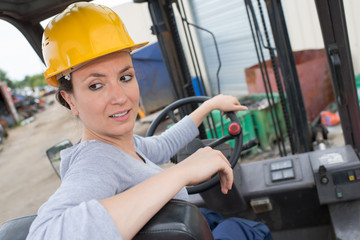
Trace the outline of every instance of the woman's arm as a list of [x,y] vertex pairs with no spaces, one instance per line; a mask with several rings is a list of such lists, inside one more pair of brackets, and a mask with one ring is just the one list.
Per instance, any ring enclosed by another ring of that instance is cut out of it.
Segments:
[[220,151],[214,150],[209,147],[201,149],[180,163],[150,178],[128,190],[117,195],[100,201],[100,202],[109,213],[117,227],[123,239],[132,239],[136,234],[157,212],[185,186],[196,184],[208,179],[214,174],[218,172],[219,174],[222,192],[225,194],[231,189],[233,181],[233,173],[229,163]]
[[199,126],[208,114],[213,110],[217,109],[225,112],[230,111],[236,111],[234,112],[247,110],[246,106],[241,105],[237,98],[233,97],[234,96],[224,95],[220,94],[206,101],[201,105],[194,111],[189,115],[196,125],[197,126]]
[[240,105],[239,101],[234,96],[218,95],[206,101],[195,110],[189,116],[191,120],[182,120],[160,135],[144,139],[141,141],[135,138],[136,144],[146,156],[158,165],[166,163],[177,151],[183,147],[195,137],[198,135],[198,131],[197,127],[201,124],[204,119],[212,110],[217,109],[224,111],[233,111],[246,110],[247,107]]
[[144,138],[138,136],[134,137],[135,144],[142,153],[155,164],[160,165],[169,162],[170,158],[173,156],[182,148],[197,136],[199,132],[197,127],[194,123],[192,119],[187,116],[172,126],[160,135],[149,137]]

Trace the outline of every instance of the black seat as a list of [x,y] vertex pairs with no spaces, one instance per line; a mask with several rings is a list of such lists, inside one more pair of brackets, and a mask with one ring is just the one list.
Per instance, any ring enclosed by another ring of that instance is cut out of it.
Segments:
[[177,200],[172,200],[164,206],[143,228],[134,238],[134,240],[208,240],[213,240],[214,238],[205,218],[196,206],[188,202]]
[[[139,232],[134,238],[134,240],[203,240],[214,240],[210,229],[204,217],[198,208],[194,205],[184,201],[176,200],[172,200],[164,206]],[[25,240],[30,226],[37,215],[31,215],[7,221],[0,227],[0,240]]]
[[25,240],[28,234],[30,226],[33,221],[36,217],[36,215],[28,215],[30,216],[26,216],[10,220],[6,222],[1,226],[0,231],[0,239],[3,240]]

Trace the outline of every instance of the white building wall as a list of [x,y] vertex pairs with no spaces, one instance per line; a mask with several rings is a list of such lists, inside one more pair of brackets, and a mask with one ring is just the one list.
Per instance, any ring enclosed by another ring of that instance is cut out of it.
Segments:
[[[232,0],[223,1],[221,0],[213,0],[209,1],[203,0],[192,0],[188,2],[191,8],[191,13],[194,23],[212,32],[215,36],[218,46],[221,63],[221,67],[219,77],[221,93],[234,95],[239,97],[248,93],[244,69],[259,63],[258,62],[253,39],[250,28],[244,1]],[[200,42],[200,48],[202,59],[206,66],[207,77],[203,80],[211,85],[212,95],[216,95],[218,92],[216,75],[219,64],[213,40],[208,33],[197,30],[197,36]],[[267,18],[265,3],[261,1],[265,17]],[[256,15],[259,14],[257,10],[257,2],[253,0]],[[264,50],[265,59],[269,59],[268,51]],[[262,25],[260,17],[258,16],[259,25]],[[268,31],[271,32],[269,24]]]
[[135,43],[145,42],[148,41],[151,43],[157,42],[157,39],[155,35],[151,34],[151,30],[150,28],[152,25],[151,17],[150,16],[147,3],[134,3],[130,2],[112,8],[120,17],[124,23],[126,27],[128,32]]
[[[314,0],[283,0],[282,4],[288,31],[292,47],[294,51],[300,50],[324,48],[323,40]],[[344,5],[348,30],[351,52],[353,60],[354,74],[360,73],[360,22],[358,21],[357,14],[359,14],[360,6],[360,0],[344,0]]]
[[344,3],[346,17],[347,23],[348,32],[350,44],[352,56],[353,61],[354,71],[356,75],[360,73],[360,26],[359,17],[360,5],[360,1],[356,0],[345,0]]

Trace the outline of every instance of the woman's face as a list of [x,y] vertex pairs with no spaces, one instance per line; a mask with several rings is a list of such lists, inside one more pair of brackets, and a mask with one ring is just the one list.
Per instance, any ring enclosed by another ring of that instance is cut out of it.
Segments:
[[96,59],[72,73],[71,80],[73,84],[73,94],[68,94],[62,91],[62,94],[69,104],[74,115],[78,115],[84,126],[84,137],[90,139],[105,139],[115,137],[119,137],[127,134],[131,134],[137,117],[139,100],[139,90],[130,54],[126,52],[117,52]]

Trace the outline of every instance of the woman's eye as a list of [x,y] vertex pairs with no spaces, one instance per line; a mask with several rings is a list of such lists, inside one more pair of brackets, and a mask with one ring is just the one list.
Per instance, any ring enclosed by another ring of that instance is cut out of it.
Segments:
[[132,79],[132,75],[124,75],[120,77],[120,80],[124,82],[127,82],[131,80]]
[[101,88],[103,86],[99,83],[96,83],[89,86],[90,91],[91,90],[97,90]]

